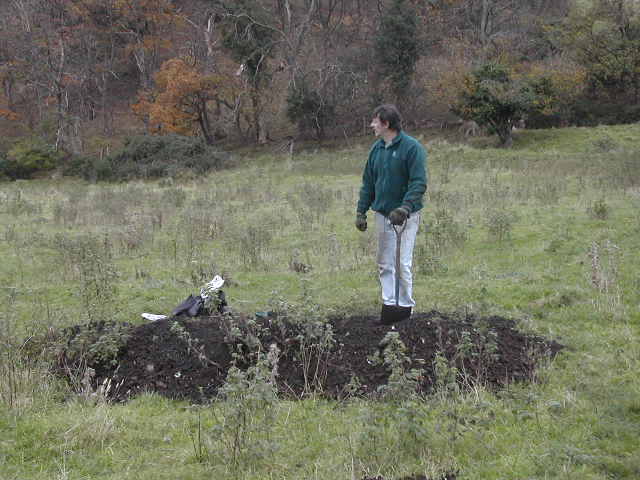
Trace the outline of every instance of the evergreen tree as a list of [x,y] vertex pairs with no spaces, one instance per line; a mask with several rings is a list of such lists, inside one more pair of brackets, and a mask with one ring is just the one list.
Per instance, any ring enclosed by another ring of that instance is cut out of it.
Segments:
[[272,56],[274,45],[274,30],[268,27],[269,19],[263,19],[264,13],[253,0],[239,0],[232,2],[227,2],[224,6],[226,12],[225,19],[222,25],[223,29],[223,44],[231,53],[235,60],[243,64],[247,71],[253,85],[257,88],[268,79],[267,59]]
[[252,109],[253,124],[256,139],[258,143],[265,143],[267,135],[266,128],[264,124],[264,100],[263,93],[270,83],[271,77],[268,61],[274,54],[275,38],[275,30],[269,27],[272,21],[267,11],[262,9],[255,0],[234,0],[236,1],[223,3],[226,12],[222,26],[222,34],[223,44],[230,52],[233,58],[241,64],[247,76]]
[[390,84],[389,88],[398,101],[404,97],[411,83],[416,63],[419,58],[418,17],[417,12],[413,5],[407,0],[393,0],[387,9],[383,12],[378,35],[375,41],[375,60],[378,66],[378,70],[385,82]]

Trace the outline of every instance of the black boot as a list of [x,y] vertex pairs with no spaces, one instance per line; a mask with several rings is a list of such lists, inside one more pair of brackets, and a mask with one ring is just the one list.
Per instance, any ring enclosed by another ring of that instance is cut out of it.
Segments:
[[410,318],[412,313],[412,307],[405,307],[393,305],[389,305],[383,304],[382,307],[380,319],[379,324],[384,325],[390,325],[406,320]]

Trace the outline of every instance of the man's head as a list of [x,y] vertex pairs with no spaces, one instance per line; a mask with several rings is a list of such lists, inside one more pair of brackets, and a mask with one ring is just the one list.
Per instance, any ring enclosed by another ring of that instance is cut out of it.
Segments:
[[402,128],[402,118],[396,106],[391,104],[383,104],[376,108],[373,113],[373,120],[371,125],[376,135],[380,135],[387,130],[391,130],[395,133],[400,132]]

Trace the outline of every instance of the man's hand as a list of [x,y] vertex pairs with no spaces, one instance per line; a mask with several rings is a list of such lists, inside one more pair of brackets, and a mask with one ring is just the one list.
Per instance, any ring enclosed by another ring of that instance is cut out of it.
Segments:
[[357,213],[355,223],[356,228],[362,232],[366,231],[367,227],[367,221],[366,214],[364,213]]
[[389,220],[391,224],[396,225],[402,225],[406,220],[409,214],[408,208],[401,206],[391,211],[389,215]]

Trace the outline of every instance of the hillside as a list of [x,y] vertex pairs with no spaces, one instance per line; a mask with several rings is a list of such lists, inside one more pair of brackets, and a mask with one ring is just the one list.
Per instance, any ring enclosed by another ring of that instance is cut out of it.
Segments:
[[[356,231],[352,221],[362,168],[371,139],[362,139],[348,148],[243,154],[236,166],[196,178],[97,184],[73,179],[18,181],[4,184],[0,197],[0,350],[0,470],[3,478],[173,478],[464,479],[527,478],[636,479],[640,474],[636,434],[640,428],[638,243],[640,198],[639,125],[622,126],[518,131],[511,150],[491,148],[482,137],[463,144],[431,137],[428,130],[411,132],[424,140],[429,152],[429,189],[415,252],[415,294],[420,317],[388,337],[382,352],[354,350],[348,362],[370,362],[388,382],[372,398],[354,378],[340,399],[327,398],[311,388],[287,395],[277,390],[277,355],[259,349],[250,362],[229,369],[215,401],[194,404],[142,390],[125,403],[110,402],[109,392],[122,381],[96,381],[87,365],[98,359],[116,369],[130,324],[140,333],[153,330],[140,313],[167,313],[217,274],[224,275],[227,301],[235,314],[256,321],[244,330],[228,330],[229,338],[257,348],[255,334],[272,311],[296,320],[300,326],[325,326],[328,318],[354,323],[336,324],[336,332],[360,331],[379,314],[379,290],[375,268],[375,233]],[[561,343],[565,348],[537,364],[522,364],[526,377],[499,386],[473,376],[471,366],[498,361],[490,322],[471,323],[448,337],[446,325],[470,319],[506,318],[521,338],[532,336]],[[214,340],[203,351],[197,340],[203,325],[196,318],[183,325],[157,324],[163,333],[148,337],[148,352],[139,355],[147,376],[160,371],[164,358],[224,360],[213,355]],[[74,342],[55,342],[61,332],[104,321],[122,327],[92,343],[80,334]],[[326,350],[317,341],[307,343],[309,356],[282,357],[299,374]],[[67,364],[65,378],[54,372],[71,347],[81,361]],[[185,356],[169,352],[153,350],[154,345],[180,345]],[[417,345],[434,346],[433,357],[417,359]],[[431,389],[416,391],[416,379],[434,381]],[[348,345],[363,344],[368,335],[355,333]],[[404,339],[413,349],[403,350],[394,338]],[[179,369],[171,373],[176,384],[184,380]],[[431,310],[442,313],[437,321],[425,314]],[[371,336],[388,336],[378,326]]]
[[309,140],[348,138],[364,134],[373,107],[382,102],[398,103],[410,129],[457,124],[462,117],[488,127],[490,123],[462,102],[474,74],[483,67],[498,65],[511,75],[501,100],[518,104],[507,122],[524,122],[534,128],[630,123],[639,121],[638,3],[631,0],[576,2],[552,0],[455,0],[422,2],[415,0],[244,0],[240,1],[212,0],[24,0],[0,2],[0,173],[26,150],[57,153],[48,162],[99,161],[118,150],[130,136],[175,134],[198,138],[222,151],[249,145],[266,145],[274,149]]

